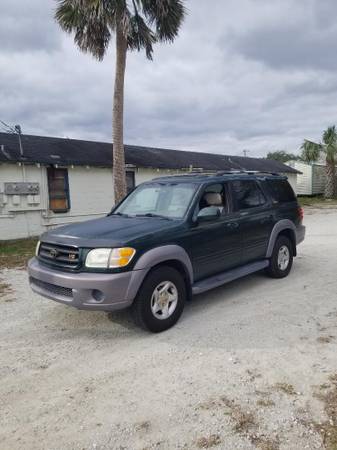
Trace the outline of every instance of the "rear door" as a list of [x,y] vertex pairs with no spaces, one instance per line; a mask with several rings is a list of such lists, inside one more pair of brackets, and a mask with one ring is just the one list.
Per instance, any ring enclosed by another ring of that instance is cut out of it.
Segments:
[[242,235],[242,264],[244,264],[265,258],[270,235],[274,222],[274,212],[270,201],[261,188],[260,184],[254,179],[231,180],[231,185],[234,207],[239,217],[239,222]]

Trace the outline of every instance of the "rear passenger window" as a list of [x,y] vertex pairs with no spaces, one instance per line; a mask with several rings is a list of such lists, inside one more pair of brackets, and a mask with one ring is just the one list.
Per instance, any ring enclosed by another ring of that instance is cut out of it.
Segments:
[[283,203],[295,201],[296,199],[294,192],[287,180],[267,180],[267,184],[269,188],[273,202],[276,203]]
[[266,204],[266,199],[262,191],[256,182],[252,180],[239,180],[232,182],[233,189],[238,209],[240,210],[252,208],[260,206]]

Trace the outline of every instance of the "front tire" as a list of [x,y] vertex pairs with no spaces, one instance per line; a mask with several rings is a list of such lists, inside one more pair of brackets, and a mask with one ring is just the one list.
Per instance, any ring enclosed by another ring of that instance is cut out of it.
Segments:
[[291,270],[293,262],[293,247],[290,239],[285,236],[279,236],[276,241],[274,247],[272,255],[270,260],[270,264],[266,271],[269,276],[273,278],[283,278],[287,276]]
[[165,331],[174,325],[179,319],[183,311],[186,298],[186,287],[184,279],[176,269],[168,266],[161,266],[152,270],[145,279],[140,289],[132,306],[132,312],[136,323],[145,329],[155,333]]

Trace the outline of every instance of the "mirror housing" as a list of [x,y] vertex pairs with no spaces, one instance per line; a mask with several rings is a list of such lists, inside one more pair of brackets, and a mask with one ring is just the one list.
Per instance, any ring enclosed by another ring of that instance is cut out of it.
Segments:
[[197,216],[197,222],[206,222],[215,220],[219,218],[221,214],[220,210],[218,207],[214,206],[210,206],[200,210]]

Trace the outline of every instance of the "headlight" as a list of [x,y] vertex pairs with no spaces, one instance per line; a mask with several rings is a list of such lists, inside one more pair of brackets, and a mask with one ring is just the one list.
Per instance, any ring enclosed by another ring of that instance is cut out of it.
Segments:
[[38,256],[41,242],[39,241],[38,241],[36,246],[35,255],[36,256]]
[[129,264],[135,253],[135,249],[127,247],[122,248],[116,248],[112,249],[108,248],[99,248],[91,250],[87,255],[85,265],[90,268],[116,268],[123,267]]

